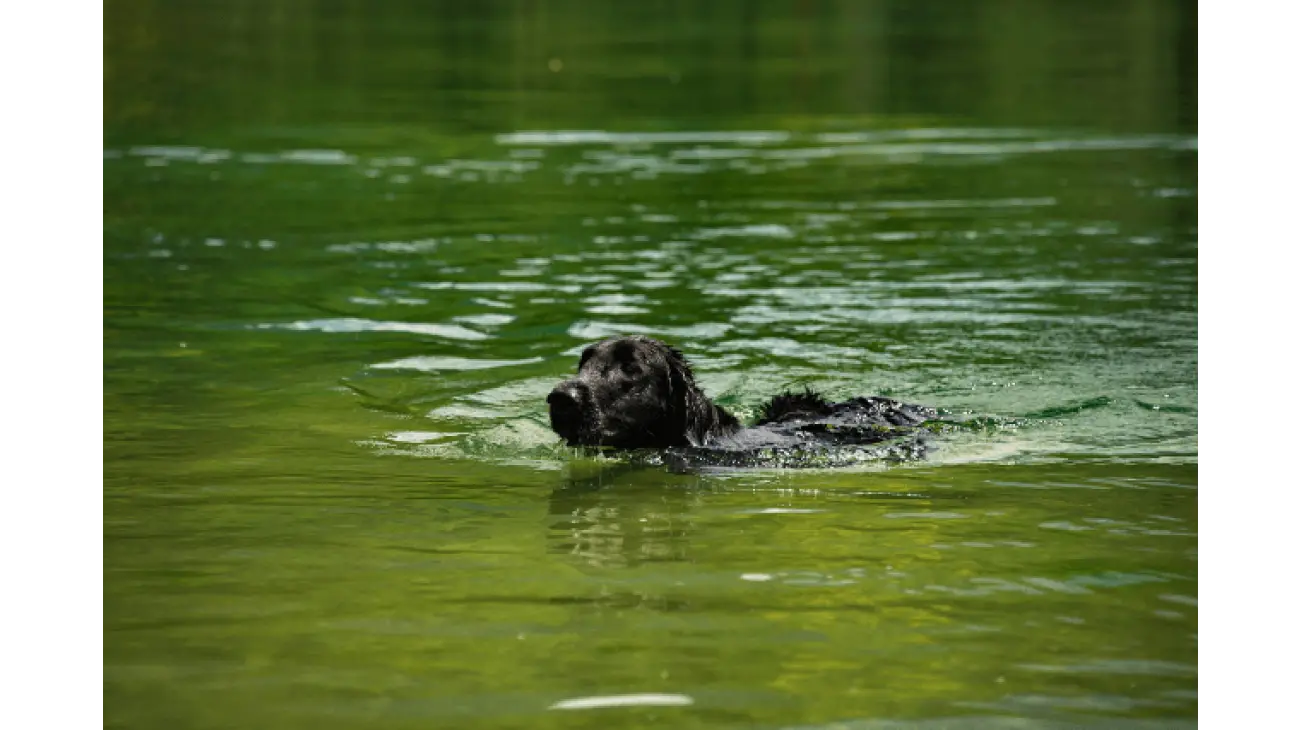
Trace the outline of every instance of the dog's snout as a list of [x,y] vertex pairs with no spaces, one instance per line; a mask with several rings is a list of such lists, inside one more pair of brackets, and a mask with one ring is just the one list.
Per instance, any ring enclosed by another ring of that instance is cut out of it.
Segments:
[[549,407],[552,429],[572,444],[580,441],[585,430],[584,403],[590,398],[584,385],[578,382],[568,381],[557,386],[546,398]]
[[551,406],[551,422],[577,423],[582,421],[582,404],[589,400],[584,384],[571,381],[558,384],[546,399],[546,403]]
[[574,385],[565,384],[556,388],[548,395],[546,400],[552,410],[569,411],[579,411],[582,398],[580,390]]

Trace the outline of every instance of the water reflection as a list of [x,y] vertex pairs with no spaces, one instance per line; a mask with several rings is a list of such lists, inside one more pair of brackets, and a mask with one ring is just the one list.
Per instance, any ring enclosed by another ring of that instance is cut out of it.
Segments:
[[549,499],[550,528],[548,535],[548,549],[586,566],[604,568],[627,568],[646,563],[687,561],[691,559],[690,538],[694,530],[691,510],[700,504],[698,479],[689,477],[665,480],[660,470],[636,464],[593,465],[577,463],[571,465],[563,485],[552,492]]

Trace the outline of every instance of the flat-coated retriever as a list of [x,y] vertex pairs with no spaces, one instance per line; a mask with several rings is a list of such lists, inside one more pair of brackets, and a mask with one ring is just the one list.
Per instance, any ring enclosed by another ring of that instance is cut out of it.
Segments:
[[[938,415],[934,408],[912,405],[881,397],[861,397],[833,404],[812,391],[779,394],[761,407],[760,419],[751,427],[745,427],[730,413],[713,403],[696,384],[689,364],[677,349],[645,336],[610,338],[589,346],[581,354],[577,376],[560,383],[547,397],[552,427],[569,445],[698,452],[707,451],[731,456],[710,461],[726,465],[746,465],[753,462],[737,456],[786,450],[807,452],[837,446],[879,444],[918,432],[918,427]],[[905,458],[924,454],[924,444],[918,436],[906,440],[906,448],[891,455]],[[783,465],[797,465],[778,460]]]

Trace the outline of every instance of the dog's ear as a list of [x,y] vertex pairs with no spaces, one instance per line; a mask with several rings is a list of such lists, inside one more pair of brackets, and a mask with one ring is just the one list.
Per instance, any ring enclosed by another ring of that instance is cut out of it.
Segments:
[[672,409],[681,434],[686,443],[693,446],[702,446],[711,433],[724,426],[726,419],[735,420],[715,406],[696,384],[692,369],[680,352],[669,347],[671,354],[669,358],[669,397],[673,405]]
[[673,430],[680,439],[680,445],[703,446],[711,437],[732,432],[739,427],[739,422],[729,413],[714,404],[696,384],[692,367],[680,351],[668,345],[662,345],[663,359],[667,369],[668,381],[666,393]]
[[666,397],[673,408],[683,405],[687,392],[694,384],[692,372],[680,352],[674,348],[665,347],[664,363],[667,379]]
[[694,443],[699,439],[692,435],[698,428],[701,395],[695,385],[692,371],[681,352],[674,348],[665,345],[663,358],[667,381],[665,395],[672,424],[671,429],[688,443]]
[[666,354],[665,358],[669,365],[670,370],[679,373],[682,378],[692,385],[694,384],[694,380],[692,368],[681,351],[674,347],[670,346],[665,346]]

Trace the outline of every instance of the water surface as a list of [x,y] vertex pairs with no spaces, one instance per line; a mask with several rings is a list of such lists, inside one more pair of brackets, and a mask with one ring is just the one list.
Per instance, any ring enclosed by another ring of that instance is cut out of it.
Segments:
[[[419,4],[157,4],[120,0],[105,7],[105,724],[114,727],[871,727],[1141,727],[1195,724],[1197,704],[1197,409],[1195,21],[1174,4],[1071,4],[719,3],[618,10],[581,2],[428,9]],[[978,426],[946,437],[925,463],[832,470],[670,473],[662,468],[578,457],[548,430],[543,398],[592,339],[646,332],[684,349],[708,393],[743,418],[779,388],[815,387],[838,399],[873,393],[931,405]]]

